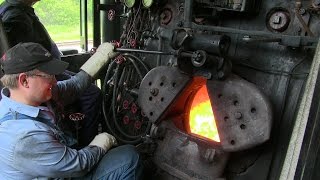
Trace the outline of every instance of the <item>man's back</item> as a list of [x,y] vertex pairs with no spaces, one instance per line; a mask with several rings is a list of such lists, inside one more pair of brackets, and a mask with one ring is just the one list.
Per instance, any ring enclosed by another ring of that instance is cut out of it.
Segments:
[[[21,142],[26,142],[20,140],[23,139],[27,136],[29,136],[32,134],[38,133],[45,130],[45,125],[39,122],[35,122],[29,119],[20,119],[18,120],[10,120],[2,123],[0,127],[0,167],[1,171],[0,172],[0,176],[4,179],[31,179],[35,178],[29,175],[24,172],[20,171],[16,168],[20,163],[25,164],[26,162],[21,161],[17,153],[22,146]],[[35,147],[31,144],[36,141],[29,141],[29,143],[23,143],[30,147],[34,147],[30,149],[28,150],[32,151],[37,152],[37,147]],[[23,159],[29,159],[31,164],[32,157]],[[40,151],[39,154],[40,156]]]
[[20,3],[12,4],[7,2],[3,2],[0,7],[0,12],[1,18],[3,22],[4,29],[7,34],[10,47],[14,46],[20,42],[33,42],[38,43],[45,47],[47,50],[51,51],[51,39],[43,25],[39,20],[35,13],[33,8],[29,6]]

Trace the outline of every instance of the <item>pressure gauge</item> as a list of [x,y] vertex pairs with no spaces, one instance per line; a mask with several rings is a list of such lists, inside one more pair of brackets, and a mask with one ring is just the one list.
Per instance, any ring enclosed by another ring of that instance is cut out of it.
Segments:
[[153,5],[153,0],[142,0],[142,3],[145,8],[147,8],[151,7],[152,3]]
[[134,6],[135,2],[135,0],[124,0],[125,7],[126,5],[128,8],[132,8]]

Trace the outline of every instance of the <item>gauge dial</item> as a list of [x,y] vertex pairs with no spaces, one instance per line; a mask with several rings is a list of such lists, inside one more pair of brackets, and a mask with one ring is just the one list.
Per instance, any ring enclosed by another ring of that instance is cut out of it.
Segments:
[[135,2],[135,0],[124,0],[125,7],[126,5],[128,8],[132,8],[134,6]]
[[146,8],[152,7],[150,6],[153,4],[153,0],[142,0],[143,6]]

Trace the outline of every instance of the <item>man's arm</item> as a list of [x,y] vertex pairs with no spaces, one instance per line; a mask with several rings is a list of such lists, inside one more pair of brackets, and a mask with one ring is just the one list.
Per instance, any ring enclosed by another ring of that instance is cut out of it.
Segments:
[[59,102],[63,102],[63,104],[67,104],[73,101],[77,97],[82,94],[85,89],[88,88],[93,78],[97,75],[101,68],[110,62],[112,58],[113,58],[118,54],[114,52],[114,46],[110,43],[102,43],[98,48],[95,54],[88,59],[83,65],[80,69],[81,69],[79,73],[67,80],[61,81],[58,82],[56,87],[53,87],[53,99]]
[[91,85],[92,79],[90,75],[83,71],[81,71],[75,75],[70,77],[71,78],[66,80],[60,81],[58,81],[57,86],[53,87],[52,92],[53,97],[52,97],[54,101],[60,102],[64,105],[70,104],[71,103],[77,98]]
[[95,146],[88,146],[80,150],[72,149],[58,142],[58,141],[52,131],[45,129],[40,129],[38,130],[29,132],[21,137],[17,143],[15,148],[14,155],[14,167],[23,172],[32,176],[37,177],[77,177],[82,176],[89,172],[99,161],[102,158],[106,151],[102,148]]

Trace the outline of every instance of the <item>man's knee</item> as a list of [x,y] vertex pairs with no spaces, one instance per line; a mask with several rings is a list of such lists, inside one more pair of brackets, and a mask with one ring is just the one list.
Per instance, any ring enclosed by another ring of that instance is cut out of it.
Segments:
[[110,151],[118,151],[118,153],[123,157],[119,158],[123,161],[121,162],[120,160],[118,166],[119,169],[117,169],[123,173],[120,175],[120,179],[141,179],[142,171],[143,171],[143,167],[141,162],[139,153],[137,152],[135,147],[132,145],[122,145],[124,146],[120,146]]
[[136,162],[138,162],[140,157],[139,154],[136,149],[135,146],[131,145],[123,145],[122,148],[124,148],[125,153],[127,153],[130,158],[129,160],[133,163],[131,164],[136,164]]
[[101,160],[98,166],[95,171],[94,170],[92,175],[91,173],[92,178],[90,179],[140,179],[142,172],[142,168],[139,155],[134,146],[130,145],[124,145],[112,149],[108,151],[104,158]]
[[136,150],[135,146],[131,145],[124,145],[120,146],[111,150],[109,153],[112,151],[117,151],[120,155],[121,153],[122,159],[124,164],[129,164],[133,166],[136,166],[139,161],[139,154]]

